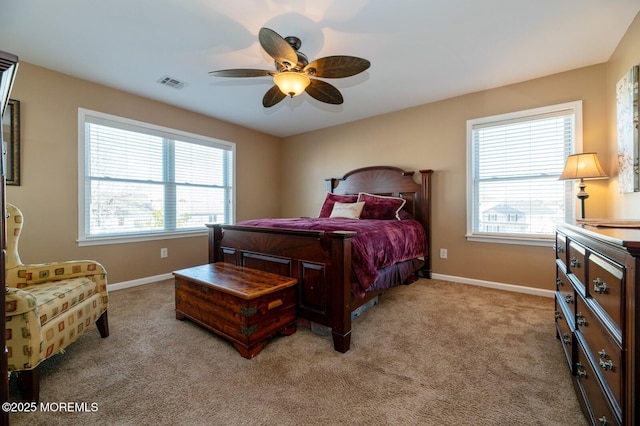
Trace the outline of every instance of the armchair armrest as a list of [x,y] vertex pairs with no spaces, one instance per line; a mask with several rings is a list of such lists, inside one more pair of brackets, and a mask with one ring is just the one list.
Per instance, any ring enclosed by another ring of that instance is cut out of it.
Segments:
[[16,288],[8,288],[5,298],[5,317],[16,316],[35,311],[36,319],[38,316],[36,311],[37,307],[36,299],[30,292],[21,290]]
[[40,361],[40,344],[43,340],[42,336],[38,311],[35,297],[27,291],[22,290],[15,288],[8,288],[6,295],[5,311],[6,319],[6,345],[8,357],[8,364],[10,372],[17,369],[28,369],[37,365]]
[[105,269],[100,263],[90,260],[79,260],[75,261],[68,261],[37,264],[21,264],[6,270],[6,282],[8,287],[18,288],[22,288],[43,283],[81,277],[88,277],[97,283],[98,290],[106,297],[107,291],[106,286],[107,282]]

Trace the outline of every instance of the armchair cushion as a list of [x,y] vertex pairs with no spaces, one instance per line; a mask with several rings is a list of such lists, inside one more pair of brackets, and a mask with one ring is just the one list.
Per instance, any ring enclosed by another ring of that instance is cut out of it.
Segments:
[[23,288],[37,299],[37,307],[41,325],[45,324],[67,310],[88,298],[97,293],[96,283],[88,278],[84,277],[53,282],[46,285],[41,284]]

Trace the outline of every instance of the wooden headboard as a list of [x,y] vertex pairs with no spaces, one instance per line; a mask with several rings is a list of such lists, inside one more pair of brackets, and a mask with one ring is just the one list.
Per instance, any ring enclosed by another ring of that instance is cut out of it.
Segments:
[[390,166],[373,166],[353,170],[347,173],[341,178],[334,178],[326,179],[327,191],[338,195],[355,194],[362,192],[373,194],[399,197],[407,200],[403,208],[412,215],[422,224],[426,231],[428,253],[425,268],[430,276],[431,270],[431,178],[433,170],[428,169],[419,171],[421,175],[421,183],[414,182],[414,172]]

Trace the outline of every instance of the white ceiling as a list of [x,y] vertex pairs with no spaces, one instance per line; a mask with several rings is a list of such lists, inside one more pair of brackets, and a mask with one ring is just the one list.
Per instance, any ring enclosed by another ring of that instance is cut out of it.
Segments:
[[[439,100],[607,61],[640,8],[640,0],[258,0],[60,0],[0,0],[0,49],[19,55],[20,60],[281,137],[353,121]],[[371,68],[358,76],[328,80],[344,95],[344,105],[325,105],[304,94],[265,110],[261,97],[273,84],[270,77],[235,79],[210,77],[208,71],[233,68],[273,69],[273,60],[261,49],[256,36],[263,25],[284,36],[294,35],[303,40],[301,50],[312,60],[329,55],[351,55],[371,60]],[[166,75],[187,83],[179,90],[156,83]]]

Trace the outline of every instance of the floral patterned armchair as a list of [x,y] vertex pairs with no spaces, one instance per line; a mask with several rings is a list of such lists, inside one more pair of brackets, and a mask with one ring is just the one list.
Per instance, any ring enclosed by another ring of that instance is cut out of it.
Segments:
[[22,263],[18,253],[18,241],[23,223],[22,213],[14,205],[7,203],[7,234],[6,279],[7,286],[6,303],[6,345],[8,352],[8,367],[10,372],[16,372],[18,376],[18,385],[24,400],[39,401],[39,363],[62,351],[95,322],[102,338],[109,336],[107,311],[108,301],[105,269],[97,262],[88,260],[26,265]]

